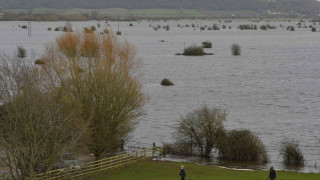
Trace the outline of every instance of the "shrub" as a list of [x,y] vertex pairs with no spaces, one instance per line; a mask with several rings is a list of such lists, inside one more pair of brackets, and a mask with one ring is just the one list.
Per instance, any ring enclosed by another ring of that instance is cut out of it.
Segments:
[[100,26],[100,23],[97,23],[97,27],[100,28],[101,24]]
[[94,32],[90,29],[86,27],[84,27],[84,33],[92,33]]
[[295,29],[292,25],[290,28],[290,31],[295,31]]
[[215,23],[212,27],[213,30],[220,30],[219,26],[216,24]]
[[237,56],[241,54],[241,47],[237,44],[233,44],[231,47],[232,54],[235,56]]
[[21,28],[23,29],[27,29],[27,26],[26,25],[22,25]]
[[63,28],[63,32],[73,32],[72,25],[71,23],[67,21],[65,24],[65,26]]
[[259,138],[252,133],[251,131],[247,130],[232,130],[232,131],[225,133],[223,138],[220,138],[217,147],[219,151],[219,158],[227,160],[245,161],[254,162],[264,162],[264,163],[268,162],[268,158],[265,149],[265,147]]
[[116,34],[118,35],[122,35],[122,32],[121,31],[117,31]]
[[316,28],[314,26],[311,30],[312,32],[316,32]]
[[191,46],[190,46],[184,49],[184,51],[183,55],[190,56],[202,56],[208,54],[204,52],[203,47],[194,45],[193,45]]
[[224,25],[223,24],[222,29],[226,29],[226,25]]
[[162,86],[170,86],[175,85],[168,79],[166,78],[162,80],[161,83]]
[[295,31],[295,30],[294,26],[289,26],[288,25],[287,30],[294,31]]
[[265,25],[263,25],[259,27],[261,28],[259,29],[263,30],[267,30],[267,26]]
[[276,26],[272,26],[268,24],[266,25],[268,29],[277,29],[277,27]]
[[130,22],[129,26],[133,26],[132,22],[131,24]]
[[201,27],[200,30],[205,30],[205,27]]
[[72,27],[64,26],[62,30],[64,32],[73,32]]
[[201,47],[206,48],[212,48],[212,43],[209,41],[204,41],[206,42],[202,42],[202,43],[203,46]]
[[21,58],[25,58],[27,55],[26,51],[23,46],[18,46],[17,49],[17,57]]
[[175,147],[178,147],[182,145],[186,148],[183,149],[188,149],[187,151],[195,154],[208,157],[211,153],[212,149],[217,145],[219,137],[223,135],[224,130],[223,123],[226,119],[226,112],[218,109],[210,109],[206,106],[204,106],[196,110],[191,113],[187,114],[185,117],[181,117],[179,121],[179,125],[176,129],[175,135],[176,139]]
[[303,165],[304,163],[304,158],[302,153],[299,147],[298,143],[293,140],[291,141],[284,141],[282,145],[281,152],[284,164],[289,165]]
[[50,27],[46,29],[49,31],[52,31],[52,28]]
[[242,24],[244,25],[240,25],[239,24],[238,29],[243,30],[253,30],[257,28],[256,25],[250,24],[252,25],[246,24]]
[[61,28],[57,27],[53,30],[56,31],[60,31],[60,29]]
[[254,30],[257,30],[257,26],[255,24],[253,27]]
[[168,25],[165,26],[166,31],[169,31],[170,30],[170,26]]
[[91,26],[90,29],[92,31],[96,31],[96,27],[95,26]]

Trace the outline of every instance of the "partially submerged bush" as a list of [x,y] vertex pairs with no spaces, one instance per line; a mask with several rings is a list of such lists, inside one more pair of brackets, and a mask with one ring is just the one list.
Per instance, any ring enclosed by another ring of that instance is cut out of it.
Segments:
[[216,24],[215,23],[212,27],[213,30],[220,30],[219,26]]
[[170,30],[170,26],[168,25],[165,26],[166,31],[169,31]]
[[27,55],[26,51],[23,46],[18,46],[17,49],[17,57],[21,58],[25,58]]
[[257,26],[252,24],[251,25],[249,24],[241,24],[243,25],[239,25],[238,28],[238,29],[243,30],[257,30]]
[[162,80],[161,83],[162,86],[170,86],[175,85],[168,79],[166,78]]
[[267,30],[268,29],[266,25],[263,25],[259,27],[261,28],[259,29],[263,30]]
[[204,41],[206,42],[202,42],[202,47],[205,48],[212,48],[212,43],[209,41]]
[[205,53],[202,46],[192,45],[184,49],[184,53],[181,55],[192,56],[200,56],[207,55],[211,55],[213,54]]
[[231,49],[232,55],[237,56],[241,54],[241,47],[237,44],[233,44],[231,47]]
[[294,26],[289,26],[288,25],[287,30],[294,31],[295,31],[295,30]]
[[217,147],[219,151],[219,158],[227,160],[245,161],[254,162],[261,162],[265,163],[268,162],[268,157],[263,144],[261,140],[250,131],[248,130],[233,130],[231,131],[226,133],[224,137],[219,139],[219,142]]
[[302,153],[299,147],[298,143],[293,140],[291,141],[287,141],[283,142],[281,150],[281,152],[283,159],[284,164],[289,165],[303,165],[304,163],[304,158]]
[[90,29],[92,31],[96,31],[96,27],[95,26],[91,26]]

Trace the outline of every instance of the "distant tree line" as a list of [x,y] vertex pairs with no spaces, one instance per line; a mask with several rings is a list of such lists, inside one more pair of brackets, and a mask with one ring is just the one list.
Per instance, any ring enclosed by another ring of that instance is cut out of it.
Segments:
[[275,11],[292,12],[292,11],[303,14],[315,14],[319,13],[320,7],[320,3],[315,0],[279,0],[275,1],[263,0],[200,0],[196,1],[192,0],[184,0],[183,3],[179,0],[172,0],[168,1],[158,0],[108,0],[109,1],[95,0],[90,1],[82,0],[55,1],[47,0],[33,0],[32,2],[23,0],[1,0],[2,6],[6,9],[31,9],[39,7],[54,8],[60,9],[71,8],[82,8],[86,9],[109,8],[116,8],[139,9],[153,9],[157,8],[166,9],[192,9],[215,10],[246,10],[265,11],[270,9]]

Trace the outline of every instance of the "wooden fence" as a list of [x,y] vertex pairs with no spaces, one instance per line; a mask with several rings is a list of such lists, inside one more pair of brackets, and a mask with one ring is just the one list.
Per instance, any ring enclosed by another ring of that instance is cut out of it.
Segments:
[[70,179],[85,176],[105,170],[117,167],[131,163],[144,158],[152,157],[161,156],[163,152],[163,149],[159,147],[154,147],[150,148],[144,148],[134,151],[110,157],[105,158],[100,160],[81,164],[81,165],[77,166],[60,169],[55,170],[47,172],[42,174],[38,174],[34,179],[39,180],[46,179],[44,180],[66,179]]

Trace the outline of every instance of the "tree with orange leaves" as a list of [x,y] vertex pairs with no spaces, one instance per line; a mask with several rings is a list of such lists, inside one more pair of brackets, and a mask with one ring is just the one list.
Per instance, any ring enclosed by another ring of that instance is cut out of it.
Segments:
[[143,114],[142,108],[147,99],[146,95],[142,93],[142,88],[138,78],[137,69],[140,65],[140,61],[136,56],[136,50],[128,43],[119,41],[116,36],[111,33],[106,34],[84,33],[67,33],[57,38],[56,43],[47,46],[46,52],[41,61],[46,63],[42,67],[44,73],[50,74],[51,80],[59,84],[59,90],[64,92],[66,101],[76,104],[80,104],[80,121],[87,123],[87,134],[83,139],[87,148],[95,155],[96,159],[101,159],[105,153],[113,151],[118,147],[128,138],[128,134],[132,131],[138,122],[138,118]]

